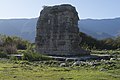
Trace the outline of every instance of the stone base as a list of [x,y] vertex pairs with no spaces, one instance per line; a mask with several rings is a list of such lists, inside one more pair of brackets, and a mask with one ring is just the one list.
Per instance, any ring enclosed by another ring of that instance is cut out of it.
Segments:
[[88,51],[83,50],[85,49],[80,49],[76,51],[41,51],[37,50],[38,52],[44,55],[55,56],[69,57],[77,56],[75,57],[80,56],[90,55],[90,52]]

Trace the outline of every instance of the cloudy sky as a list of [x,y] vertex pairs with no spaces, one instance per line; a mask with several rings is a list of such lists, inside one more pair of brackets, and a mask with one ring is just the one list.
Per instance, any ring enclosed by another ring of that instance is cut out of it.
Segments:
[[50,6],[62,4],[70,4],[76,7],[77,10],[79,14],[80,19],[92,18],[93,19],[113,18],[120,17],[120,0],[0,0],[0,19],[4,19],[19,18],[34,18],[38,17],[41,10],[42,10],[42,6]]

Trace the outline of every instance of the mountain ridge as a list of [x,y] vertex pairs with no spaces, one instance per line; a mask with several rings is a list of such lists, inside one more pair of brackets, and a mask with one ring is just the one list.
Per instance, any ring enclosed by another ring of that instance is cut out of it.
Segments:
[[[98,39],[102,39],[112,37],[120,36],[120,17],[116,18],[110,19],[82,19],[78,22],[78,26],[80,29],[80,31],[85,33],[93,37]],[[31,41],[34,42],[35,35],[36,33],[35,34],[36,30],[36,26],[37,20],[39,18],[32,18],[28,19],[24,18],[22,19],[0,19],[0,34],[12,35],[13,36],[18,36]]]

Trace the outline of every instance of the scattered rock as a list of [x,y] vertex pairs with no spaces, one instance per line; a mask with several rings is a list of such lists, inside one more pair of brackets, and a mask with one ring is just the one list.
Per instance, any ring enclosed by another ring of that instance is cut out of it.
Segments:
[[77,61],[73,63],[72,66],[78,66],[82,63],[79,61]]
[[110,61],[114,60],[118,60],[115,58],[110,58]]
[[100,71],[107,71],[107,69],[101,68]]
[[60,67],[66,67],[66,63],[62,63],[61,62]]

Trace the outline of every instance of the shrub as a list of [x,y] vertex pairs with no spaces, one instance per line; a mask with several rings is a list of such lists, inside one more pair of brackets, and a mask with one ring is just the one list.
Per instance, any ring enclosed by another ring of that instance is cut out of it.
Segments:
[[25,53],[23,57],[24,60],[33,61],[38,61],[47,60],[51,60],[51,58],[47,56],[39,54],[40,53]]
[[16,46],[12,46],[8,45],[4,47],[4,52],[10,54],[18,53],[17,52]]
[[9,59],[12,60],[19,60],[17,57],[13,56],[9,56]]
[[7,58],[7,54],[2,52],[0,52],[0,58]]

